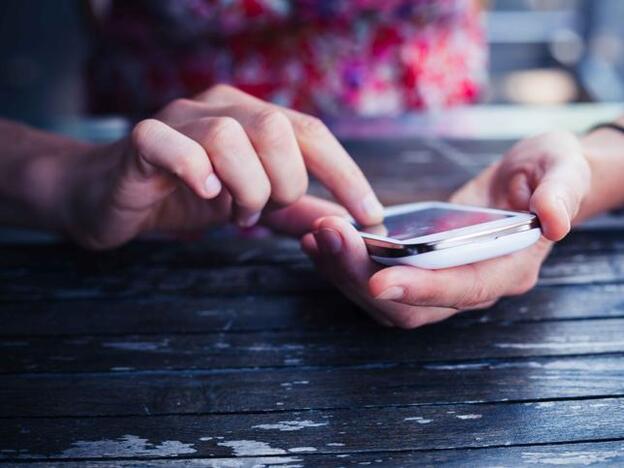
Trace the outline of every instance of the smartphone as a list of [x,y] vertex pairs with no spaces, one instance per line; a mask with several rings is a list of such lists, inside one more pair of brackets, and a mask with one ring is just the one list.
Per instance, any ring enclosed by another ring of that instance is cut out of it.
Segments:
[[427,269],[443,269],[473,263],[508,254],[528,247],[536,242],[541,236],[540,224],[536,215],[529,213],[469,206],[440,202],[422,202],[394,206],[386,208],[383,224],[375,226],[361,226],[354,223],[365,242],[371,258],[384,265],[405,264]]

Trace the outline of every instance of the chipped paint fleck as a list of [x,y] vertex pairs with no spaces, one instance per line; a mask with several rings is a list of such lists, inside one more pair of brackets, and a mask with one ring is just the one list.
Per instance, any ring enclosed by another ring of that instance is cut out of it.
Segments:
[[456,415],[457,418],[463,420],[471,420],[483,418],[481,414],[466,414],[464,415]]
[[587,451],[549,452],[523,452],[522,457],[524,462],[530,464],[572,465],[589,465],[597,463],[604,463],[618,456],[624,455],[624,451],[599,451],[595,452]]
[[507,349],[543,349],[564,350],[595,349],[611,349],[618,348],[624,345],[624,341],[612,340],[614,341],[589,341],[567,342],[556,342],[534,343],[496,343],[494,346],[498,348]]
[[231,448],[235,456],[245,456],[268,455],[279,455],[288,453],[284,449],[271,447],[270,445],[264,442],[249,440],[234,440],[217,443],[219,446],[223,446]]
[[96,441],[77,441],[72,444],[72,447],[67,449],[62,452],[62,457],[72,458],[89,457],[112,457],[145,455],[156,456],[173,456],[196,453],[196,451],[191,444],[173,440],[161,442],[157,444],[135,435],[125,435],[115,440],[107,439]]
[[268,424],[263,424],[252,426],[252,429],[274,430],[287,431],[296,431],[311,427],[319,427],[328,425],[328,422],[314,422],[310,420],[295,420],[291,421],[279,421],[278,423]]
[[555,406],[555,403],[553,402],[540,402],[536,403],[530,403],[526,405],[530,406],[534,406],[537,408],[547,408]]
[[408,417],[404,418],[404,421],[415,421],[420,424],[428,424],[432,422],[433,421],[432,419],[428,419],[418,416],[414,417]]

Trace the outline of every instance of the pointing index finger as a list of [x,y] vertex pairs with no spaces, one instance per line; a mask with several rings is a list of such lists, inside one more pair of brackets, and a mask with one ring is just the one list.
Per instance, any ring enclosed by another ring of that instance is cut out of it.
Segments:
[[291,119],[307,167],[334,196],[338,200],[344,205],[357,221],[366,225],[372,225],[380,223],[383,219],[383,207],[375,194],[366,178],[359,167],[321,120],[292,110],[286,110],[287,114]]

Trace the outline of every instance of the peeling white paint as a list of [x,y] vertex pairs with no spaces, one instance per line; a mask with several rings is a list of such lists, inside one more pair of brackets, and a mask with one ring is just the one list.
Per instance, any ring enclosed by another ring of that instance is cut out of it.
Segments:
[[564,350],[586,350],[587,348],[594,349],[619,349],[624,345],[624,341],[612,340],[614,341],[590,341],[564,342],[527,343],[498,343],[494,344],[495,347],[505,349],[541,349]]
[[291,421],[279,421],[278,423],[268,424],[264,424],[252,426],[252,429],[274,430],[285,431],[296,431],[311,427],[319,427],[328,425],[328,422],[314,422],[310,420],[295,420]]
[[343,443],[328,443],[325,445],[333,447],[342,447],[346,445]]
[[471,420],[483,418],[481,414],[466,414],[464,415],[456,415],[457,418],[463,420]]
[[624,364],[620,359],[614,360],[607,360],[606,362],[603,360],[582,360],[573,359],[569,360],[560,360],[544,363],[543,367],[547,369],[560,370],[580,370],[593,371],[624,370]]
[[289,452],[296,453],[311,452],[315,452],[317,449],[313,447],[296,447],[288,449]]
[[585,451],[586,452],[578,451],[576,452],[571,451],[567,452],[523,452],[522,456],[524,463],[535,464],[568,465],[590,465],[596,463],[603,463],[621,455],[624,455],[624,451],[599,451],[595,452]]
[[521,362],[486,362],[462,364],[450,364],[438,365],[434,364],[423,366],[427,369],[434,370],[448,370],[452,371],[465,370],[498,369],[515,368],[538,368],[547,367],[544,364],[533,361],[525,361]]
[[267,456],[265,457],[241,458],[222,458],[200,459],[193,459],[184,463],[180,463],[180,460],[165,462],[159,460],[158,462],[148,462],[147,466],[157,466],[161,467],[174,466],[194,466],[210,468],[263,468],[267,467],[292,468],[303,468],[302,459],[294,457],[274,456]]
[[425,369],[434,370],[467,370],[482,369],[488,366],[488,364],[482,363],[471,363],[467,364],[443,364],[445,365],[429,364],[424,366]]
[[420,424],[428,424],[432,422],[434,420],[430,419],[426,419],[418,416],[419,417],[408,417],[404,418],[404,421],[415,421]]
[[62,452],[62,456],[70,458],[91,457],[104,457],[108,456],[112,457],[145,455],[158,456],[174,456],[178,455],[191,454],[196,452],[192,444],[175,441],[164,441],[157,444],[149,442],[147,439],[134,435],[125,435],[116,440],[107,439],[96,441],[78,441],[74,442],[72,447],[67,449]]
[[217,443],[219,446],[223,446],[231,448],[235,456],[245,456],[268,455],[280,455],[288,453],[284,449],[271,447],[270,445],[264,442],[249,440],[234,440]]
[[553,402],[540,402],[536,403],[529,403],[526,405],[530,406],[534,406],[537,408],[547,408],[555,406],[555,403]]

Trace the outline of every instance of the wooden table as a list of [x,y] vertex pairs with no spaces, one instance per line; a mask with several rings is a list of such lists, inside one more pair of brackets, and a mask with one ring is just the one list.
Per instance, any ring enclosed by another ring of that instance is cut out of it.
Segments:
[[[266,238],[224,239],[222,233],[194,243],[136,242],[113,252],[93,254],[65,244],[3,242],[0,248],[0,459],[11,462],[91,462],[98,465],[298,466],[448,464],[471,466],[537,464],[624,465],[624,229],[580,230],[556,248],[543,269],[539,285],[526,296],[504,300],[490,310],[460,314],[447,322],[413,331],[383,329],[374,324],[319,277],[293,240]],[[493,159],[510,144],[506,141],[418,141],[406,139],[347,143],[386,203],[442,198]]]

